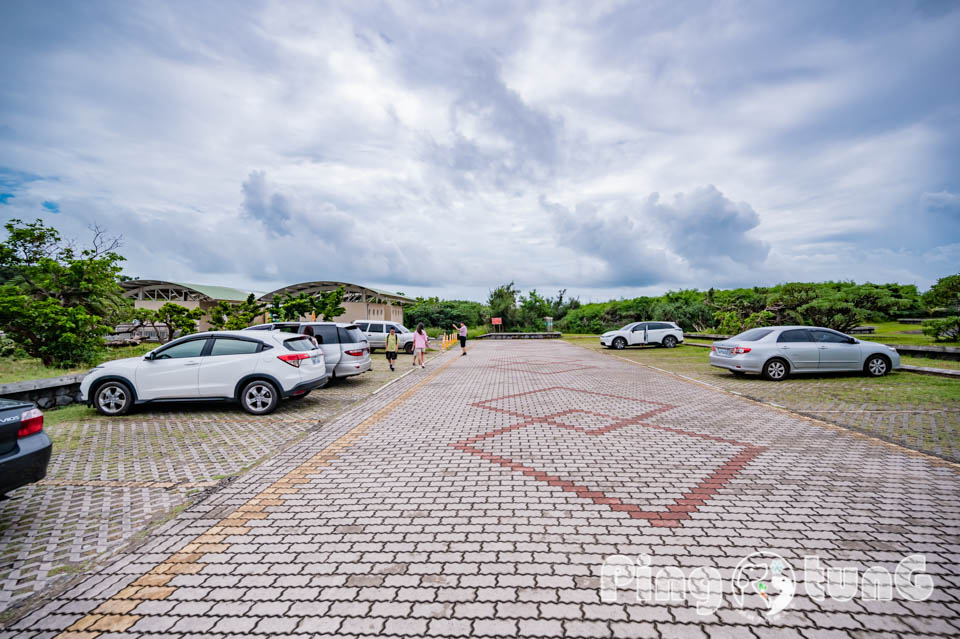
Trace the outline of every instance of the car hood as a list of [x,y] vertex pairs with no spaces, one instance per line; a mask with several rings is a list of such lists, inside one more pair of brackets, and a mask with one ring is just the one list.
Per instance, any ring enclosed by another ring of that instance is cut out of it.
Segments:
[[885,344],[880,343],[866,340],[859,340],[858,338],[859,345],[869,347],[867,348],[874,349],[896,351],[896,349],[892,347]]
[[107,370],[119,372],[120,371],[131,371],[136,369],[139,364],[143,361],[143,356],[138,357],[124,358],[105,362],[95,367],[91,370]]

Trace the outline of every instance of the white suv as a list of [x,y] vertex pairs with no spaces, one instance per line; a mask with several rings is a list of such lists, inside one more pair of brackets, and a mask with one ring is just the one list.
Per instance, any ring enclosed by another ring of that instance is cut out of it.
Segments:
[[121,359],[107,362],[96,367],[82,380],[80,389],[83,400],[103,415],[114,416],[126,414],[134,404],[165,401],[238,401],[244,410],[254,415],[265,415],[275,410],[281,398],[299,399],[328,382],[323,352],[312,337],[279,332],[216,331],[186,336],[155,349],[143,357]]
[[671,348],[684,341],[683,331],[678,325],[672,322],[634,322],[618,330],[605,332],[601,336],[600,341],[603,346],[620,350],[628,346],[653,344]]

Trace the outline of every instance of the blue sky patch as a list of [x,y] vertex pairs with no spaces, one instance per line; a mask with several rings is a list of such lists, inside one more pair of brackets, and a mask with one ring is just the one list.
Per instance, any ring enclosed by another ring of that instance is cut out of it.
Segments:
[[9,193],[0,193],[0,204],[4,204],[4,205],[9,203],[9,200],[13,199],[15,197],[13,194]]
[[55,214],[60,214],[60,207],[58,203],[51,201],[44,201],[42,204],[43,208]]

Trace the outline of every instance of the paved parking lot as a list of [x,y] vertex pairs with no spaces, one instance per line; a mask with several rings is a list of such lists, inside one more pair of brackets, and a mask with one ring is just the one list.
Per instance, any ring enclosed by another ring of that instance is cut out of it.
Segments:
[[[626,637],[813,637],[956,636],[960,631],[960,483],[957,466],[841,429],[764,406],[560,342],[477,344],[466,358],[450,352],[328,423],[195,504],[153,533],[147,541],[1,633],[11,637],[244,637],[260,635],[311,637],[433,636]],[[803,558],[817,558],[823,566],[895,571],[902,559],[919,553],[926,561],[923,571],[885,600],[884,591],[844,589],[838,579],[821,598]],[[610,602],[601,597],[603,562],[615,554],[673,578],[661,581],[621,580]],[[671,601],[651,598],[652,592],[710,594],[711,585],[694,580],[696,568],[716,568],[723,581],[722,599],[700,616],[690,595]],[[768,585],[736,568],[752,553],[780,555]],[[780,615],[767,619],[770,604],[790,602]],[[923,575],[933,576],[933,591],[923,592]]]
[[408,366],[392,373],[375,353],[373,370],[359,377],[342,380],[297,402],[285,402],[268,418],[256,418],[233,406],[210,404],[154,406],[136,411],[127,417],[104,419],[91,410],[80,420],[47,426],[46,430],[55,444],[46,480],[13,492],[9,501],[0,502],[0,611],[90,567],[91,563],[137,538],[155,519],[163,517],[239,471],[255,463],[316,428],[353,403],[363,399],[386,382],[409,370],[410,357],[400,358]]
[[623,357],[644,365],[653,366],[761,401],[776,404],[797,412],[883,439],[911,449],[929,453],[954,462],[960,462],[960,380],[897,372],[882,378],[869,378],[856,373],[812,375],[798,375],[774,384],[755,375],[738,377],[725,370],[709,366],[708,349],[686,346],[670,350],[661,348],[632,348],[621,351],[602,350],[596,337],[573,337],[570,342],[613,356]]

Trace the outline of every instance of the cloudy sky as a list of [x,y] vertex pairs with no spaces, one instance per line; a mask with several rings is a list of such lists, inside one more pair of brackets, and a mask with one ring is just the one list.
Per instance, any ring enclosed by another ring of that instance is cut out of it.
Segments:
[[485,299],[490,288],[509,281],[550,294],[563,287],[585,300],[656,293],[681,287],[723,287],[796,280],[848,279],[928,284],[960,267],[960,3],[928,1],[763,2],[641,1],[202,2],[5,0],[0,6],[0,216],[44,220],[82,241],[93,222],[123,237],[129,275],[231,286],[266,291],[300,280],[347,280],[416,295]]

